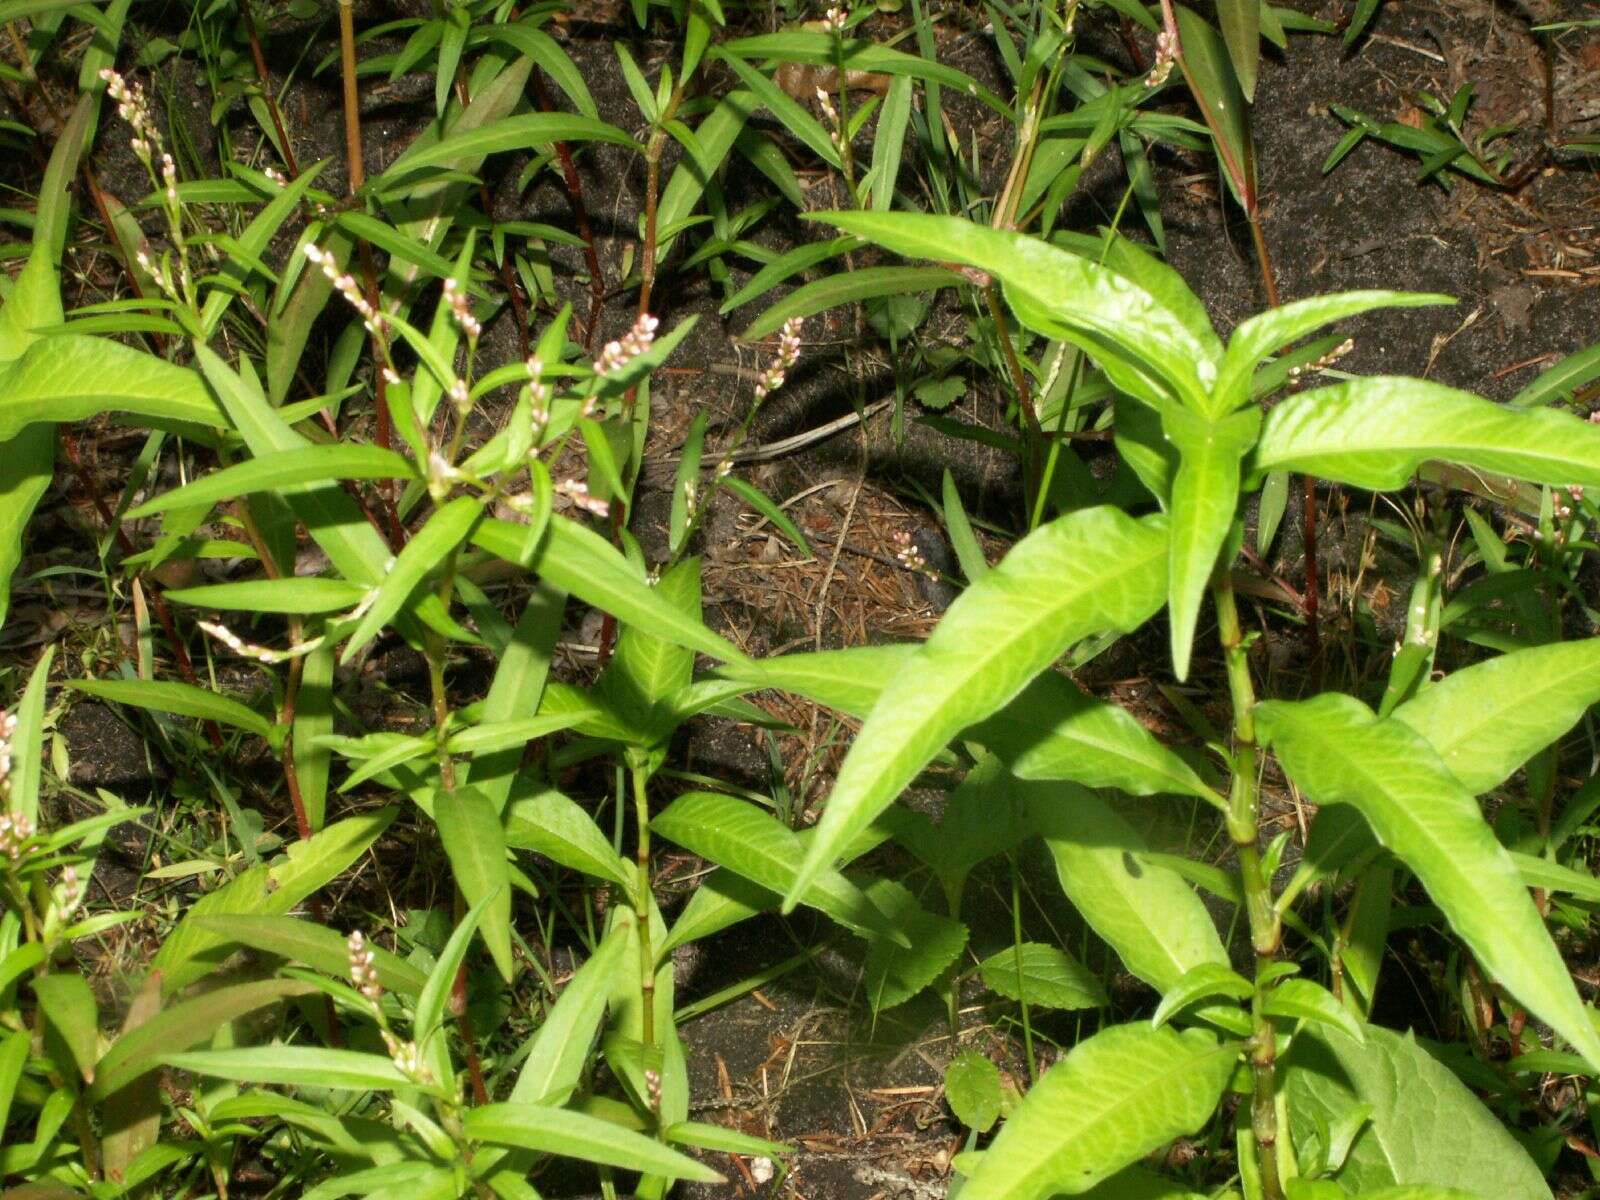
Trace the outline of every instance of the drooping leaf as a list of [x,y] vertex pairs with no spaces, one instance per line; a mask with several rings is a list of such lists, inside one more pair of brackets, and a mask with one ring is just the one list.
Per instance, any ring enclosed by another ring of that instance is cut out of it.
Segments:
[[1295,1039],[1281,1072],[1296,1143],[1310,1135],[1319,1117],[1326,1129],[1357,1104],[1371,1105],[1371,1118],[1357,1135],[1335,1179],[1361,1196],[1396,1184],[1462,1188],[1472,1196],[1524,1200],[1550,1200],[1552,1194],[1537,1166],[1501,1123],[1450,1070],[1419,1046],[1411,1035],[1368,1026],[1364,1045],[1334,1030],[1321,1027],[1304,1029]]
[[1487,973],[1599,1068],[1600,1038],[1509,856],[1483,818],[1476,803],[1421,736],[1399,721],[1380,719],[1353,697],[1328,694],[1303,702],[1270,701],[1258,707],[1258,729],[1296,784],[1317,804],[1345,803],[1359,810],[1380,842],[1412,869]]
[[986,1151],[962,1192],[963,1200],[1036,1200],[1057,1192],[1083,1192],[1175,1138],[1196,1132],[1211,1118],[1235,1065],[1238,1050],[1199,1030],[1156,1029],[1143,1023],[1110,1027],[1081,1042],[1037,1082]]
[[846,758],[788,904],[894,799],[956,732],[998,711],[1076,640],[1101,632],[1134,630],[1158,608],[1165,594],[1165,529],[1158,517],[1135,521],[1111,508],[1075,511],[1040,528],[1013,547],[1005,559],[956,600],[930,638],[886,686]]

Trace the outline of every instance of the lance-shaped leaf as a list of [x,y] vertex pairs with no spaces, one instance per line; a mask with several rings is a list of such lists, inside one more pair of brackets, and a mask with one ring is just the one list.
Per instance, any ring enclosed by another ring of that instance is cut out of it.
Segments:
[[1172,484],[1168,568],[1168,601],[1174,671],[1180,681],[1187,678],[1195,630],[1202,601],[1234,517],[1240,488],[1240,462],[1253,443],[1261,423],[1259,411],[1252,410],[1214,421],[1174,406],[1163,414],[1163,430],[1179,453],[1179,465]]
[[1017,543],[1002,562],[958,597],[930,638],[886,686],[846,758],[800,873],[786,899],[786,908],[915,777],[957,732],[999,710],[1078,639],[1111,630],[1131,631],[1159,609],[1165,594],[1166,530],[1161,517],[1133,520],[1114,508],[1094,508],[1060,517]]
[[1029,781],[1068,780],[1091,787],[1113,788],[1134,795],[1174,794],[1195,796],[1217,805],[1226,803],[1183,758],[1162,744],[1124,708],[1087,695],[1066,677],[1054,671],[1041,674],[1010,704],[970,731],[969,736],[1002,758],[1013,775]]
[[709,1183],[721,1183],[724,1179],[717,1172],[645,1135],[579,1112],[536,1104],[498,1103],[469,1109],[462,1120],[465,1134],[476,1140],[576,1158],[622,1169]]
[[462,544],[483,510],[483,502],[471,496],[460,496],[443,505],[403,547],[378,588],[377,595],[348,641],[340,660],[346,663],[400,611],[414,591],[427,576],[439,568]]
[[1574,726],[1590,706],[1600,700],[1600,637],[1516,650],[1454,672],[1395,709],[1391,717],[1423,736],[1466,790],[1476,795],[1497,787],[1538,752]]
[[69,686],[96,698],[155,711],[219,722],[265,737],[271,733],[271,724],[266,718],[240,702],[203,688],[173,681],[123,680],[86,680],[69,680]]
[[1038,1081],[986,1151],[962,1192],[963,1200],[1035,1200],[1056,1193],[1080,1193],[1174,1139],[1197,1131],[1211,1118],[1235,1065],[1237,1048],[1199,1030],[1154,1029],[1144,1022],[1110,1027],[1081,1042]]
[[1295,783],[1317,804],[1344,803],[1358,809],[1380,842],[1411,868],[1485,970],[1535,1015],[1551,1026],[1590,1062],[1600,1068],[1600,1039],[1511,857],[1483,819],[1476,802],[1419,734],[1395,719],[1379,719],[1358,700],[1342,695],[1323,695],[1304,702],[1267,702],[1257,708],[1259,730]]
[[[808,214],[906,256],[962,264],[998,278],[1019,318],[1045,336],[1065,336],[1089,350],[1120,386],[1150,403],[1161,404],[1161,393],[1137,378],[1162,381],[1166,392],[1203,409],[1216,366],[1214,352],[1196,339],[1182,320],[1131,279],[1097,263],[1027,235],[993,229],[954,217],[903,213],[832,213]],[[1128,367],[1128,373],[1116,374],[1119,361]]]
[[716,669],[712,676],[745,682],[753,688],[770,688],[786,691],[827,706],[853,717],[865,718],[881,694],[884,686],[918,648],[911,644],[889,644],[781,655],[768,658],[727,664]]
[[1325,325],[1372,309],[1388,307],[1415,307],[1456,303],[1453,298],[1443,295],[1374,290],[1362,290],[1315,297],[1286,304],[1251,317],[1240,323],[1229,339],[1213,392],[1223,412],[1240,406],[1250,399],[1252,382],[1257,366],[1264,360]]
[[467,787],[435,794],[433,815],[456,882],[469,904],[487,904],[481,918],[481,934],[504,979],[512,980],[514,967],[511,951],[511,888],[502,818],[490,800],[475,788]]
[[417,474],[410,463],[393,452],[375,446],[342,444],[308,445],[291,450],[265,454],[209,474],[182,487],[163,493],[127,513],[134,520],[176,508],[197,507],[260,491],[271,491],[288,484],[325,482],[346,479],[412,479]]
[[408,149],[377,178],[368,183],[368,190],[377,194],[392,190],[400,180],[422,169],[435,166],[459,167],[459,160],[480,160],[488,154],[525,149],[555,142],[599,141],[638,149],[638,143],[621,129],[588,116],[558,112],[503,117],[486,125],[452,131],[434,144]]
[[95,1075],[95,1064],[99,1056],[98,1008],[92,990],[83,976],[74,971],[53,973],[33,977],[31,985],[46,1022],[60,1039],[85,1083],[92,1083]]
[[1525,1149],[1454,1074],[1410,1036],[1369,1025],[1364,1044],[1329,1028],[1307,1028],[1297,1035],[1280,1069],[1297,1146],[1320,1127],[1335,1127],[1342,1115],[1363,1104],[1370,1106],[1370,1118],[1358,1133],[1334,1178],[1359,1196],[1386,1195],[1381,1189],[1398,1185],[1466,1188],[1471,1196],[1509,1200],[1550,1200],[1551,1191]]
[[1244,97],[1253,101],[1260,60],[1260,35],[1261,0],[1218,0],[1217,7],[1220,26],[1234,73]]
[[159,1062],[200,1075],[224,1079],[237,1083],[274,1084],[348,1090],[396,1090],[416,1085],[383,1055],[308,1046],[273,1045],[256,1047],[198,1051],[184,1053],[162,1052]]
[[[212,931],[234,942],[293,961],[306,964],[336,977],[345,977],[349,970],[349,948],[346,936],[334,930],[306,919],[277,915],[236,914],[227,916],[208,916],[201,914],[194,919],[199,928]],[[418,996],[426,982],[426,976],[409,962],[376,945],[370,945],[379,982],[386,989],[410,997]]]
[[606,1009],[608,987],[621,962],[628,941],[622,930],[613,929],[563,988],[530,1043],[530,1047],[509,1099],[517,1102],[561,1105],[582,1082],[583,1072]]
[[1569,414],[1551,409],[1511,409],[1462,391],[1412,378],[1370,377],[1295,395],[1268,412],[1248,468],[1257,475],[1276,470],[1298,471],[1378,491],[1403,486],[1424,461],[1438,460],[1551,485],[1600,486],[1600,428]]

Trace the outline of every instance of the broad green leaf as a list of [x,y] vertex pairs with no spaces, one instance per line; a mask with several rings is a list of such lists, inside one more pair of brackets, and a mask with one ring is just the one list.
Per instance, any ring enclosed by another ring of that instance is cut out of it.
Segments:
[[456,882],[471,906],[487,901],[481,920],[481,935],[504,979],[512,980],[514,967],[511,950],[511,886],[506,854],[506,843],[501,817],[485,795],[468,786],[451,792],[436,792],[433,815]]
[[292,843],[286,856],[271,864],[254,867],[196,901],[163,942],[151,963],[152,970],[161,972],[165,994],[172,995],[205,975],[234,951],[235,943],[214,928],[202,929],[197,919],[206,915],[284,915],[351,865],[393,821],[398,809],[387,807],[342,820],[316,833],[309,841]]
[[628,940],[619,930],[613,930],[565,985],[535,1035],[509,1098],[514,1102],[561,1105],[579,1086],[606,1009],[606,999],[612,976],[619,969]]
[[1253,443],[1262,421],[1256,409],[1214,421],[1174,406],[1163,414],[1163,431],[1179,452],[1179,465],[1173,480],[1169,510],[1168,603],[1174,673],[1181,682],[1187,678],[1199,610],[1236,513],[1240,484],[1240,464]]
[[1148,248],[1113,230],[1104,229],[1093,235],[1059,231],[1050,237],[1052,243],[1070,250],[1085,259],[1098,263],[1124,277],[1149,294],[1178,320],[1210,360],[1221,361],[1224,346],[1215,331],[1205,304],[1176,269],[1158,257]]
[[1217,9],[1223,37],[1234,74],[1246,100],[1253,101],[1260,60],[1261,16],[1262,0],[1218,0]]
[[340,579],[321,577],[284,577],[273,579],[258,579],[169,590],[164,595],[176,603],[212,609],[304,615],[339,611],[357,606],[367,594],[367,589]]
[[738,336],[745,341],[753,341],[773,333],[788,320],[805,317],[836,307],[868,299],[929,291],[962,283],[961,277],[946,269],[898,266],[875,266],[832,274],[801,286],[765,310]]
[[128,512],[129,519],[137,519],[174,509],[206,506],[254,492],[275,490],[284,485],[355,479],[412,479],[417,475],[413,466],[399,455],[375,446],[342,443],[325,445],[309,445],[288,451],[265,454],[211,473],[181,487],[165,492]]
[[177,1053],[163,1048],[158,1060],[171,1067],[237,1083],[270,1084],[362,1091],[372,1090],[391,1091],[415,1086],[387,1057],[347,1050],[287,1045],[267,1046]]
[[[210,930],[240,944],[296,962],[302,963],[339,978],[347,977],[349,969],[349,950],[346,936],[309,920],[290,916],[240,914],[225,916],[201,916],[195,918],[197,928]],[[387,990],[415,998],[426,984],[426,976],[414,966],[391,952],[369,943],[380,984]]]
[[22,356],[0,370],[0,443],[15,437],[18,431],[36,422],[62,423],[85,420],[104,413],[125,414],[157,428],[209,428],[228,424],[197,373],[106,339],[77,335],[62,335],[43,339],[26,348]]
[[918,647],[910,644],[891,644],[779,655],[773,657],[723,664],[714,671],[712,676],[746,682],[753,688],[770,688],[798,695],[854,717],[865,718],[883,691],[884,685],[912,656]]
[[1214,390],[1220,411],[1231,411],[1250,400],[1252,380],[1259,364],[1322,326],[1377,308],[1405,308],[1456,303],[1453,298],[1444,295],[1368,290],[1314,297],[1286,304],[1246,319],[1234,330],[1222,360]]
[[886,686],[847,755],[803,866],[785,901],[787,907],[904,788],[957,732],[997,712],[1077,640],[1107,631],[1131,632],[1159,608],[1165,594],[1165,523],[1151,516],[1136,522],[1113,508],[1081,509],[1045,525],[1015,545],[1003,561],[956,599],[933,634]]
[[999,1070],[991,1060],[974,1051],[968,1050],[954,1058],[944,1072],[945,1097],[958,1121],[979,1133],[986,1133],[999,1118],[1002,1107],[1002,1083]]
[[72,688],[99,699],[165,713],[219,722],[266,738],[271,732],[271,724],[265,717],[237,701],[200,687],[173,681],[123,680],[85,680],[67,681]]
[[1471,394],[1418,379],[1373,376],[1298,394],[1277,405],[1266,415],[1259,440],[1247,467],[1258,475],[1275,470],[1299,471],[1373,490],[1389,490],[1403,486],[1425,461],[1438,460],[1554,486],[1600,486],[1600,428],[1560,410],[1507,408]]
[[1035,832],[1014,781],[999,758],[991,754],[982,756],[949,797],[937,825],[918,811],[903,807],[888,809],[878,821],[891,824],[895,838],[932,868],[949,896],[959,894],[969,872],[981,862],[1010,850]]
[[157,1015],[122,1034],[99,1059],[89,1094],[92,1099],[102,1099],[158,1065],[167,1053],[186,1049],[209,1039],[219,1026],[288,997],[308,994],[316,990],[313,985],[301,981],[270,979],[224,986],[163,1008]]
[[462,1119],[463,1132],[474,1140],[574,1158],[626,1170],[714,1184],[723,1182],[722,1175],[654,1139],[586,1114],[537,1104],[499,1103],[467,1109]]
[[53,427],[40,424],[22,430],[10,440],[0,445],[0,627],[4,624],[9,608],[11,579],[21,561],[26,527],[38,502],[48,488],[54,475],[56,436]]
[[1391,716],[1426,739],[1449,770],[1471,794],[1481,794],[1501,784],[1532,757],[1569,730],[1600,697],[1600,637],[1511,651],[1452,673],[1396,708]]
[[1119,387],[1160,408],[1166,396],[1185,399],[1196,408],[1204,408],[1216,365],[1213,353],[1199,343],[1183,321],[1142,288],[1115,271],[1027,235],[991,229],[956,217],[898,213],[806,213],[903,255],[961,264],[997,277],[1020,320],[1045,336],[1066,337],[1093,355]]
[[[637,729],[636,738],[652,743],[672,727],[670,701],[693,681],[693,650],[632,625],[625,625],[617,641],[615,655],[595,688],[597,697],[625,716]],[[654,592],[690,621],[702,621],[699,559],[691,557],[681,560],[655,584]]]
[[405,177],[425,168],[436,166],[458,167],[458,160],[481,160],[485,155],[514,150],[524,150],[558,141],[569,142],[598,141],[640,150],[638,143],[622,130],[592,117],[558,112],[506,116],[485,125],[451,132],[431,145],[409,148],[379,176],[368,183],[367,190],[376,194],[392,191]]
[[553,789],[546,789],[511,803],[506,816],[505,838],[509,846],[542,854],[565,867],[628,888],[634,883],[632,869],[621,857],[590,814],[565,795]]
[[742,652],[661,597],[608,541],[572,520],[556,515],[551,518],[544,539],[528,547],[525,527],[494,519],[483,519],[473,533],[473,542],[496,556],[538,572],[545,582],[617,617],[623,624],[636,626],[653,635],[730,663],[746,659]]
[[961,954],[967,942],[968,930],[961,922],[924,910],[910,891],[892,880],[878,879],[862,889],[870,903],[884,914],[901,937],[895,940],[879,937],[870,940],[862,987],[875,1014],[905,1002],[939,979]]
[[1104,1007],[1108,1001],[1100,982],[1084,965],[1056,946],[1027,942],[1006,949],[984,960],[977,969],[987,986],[998,994],[1014,1001],[1025,1001],[1032,1006],[1068,1010]]
[[962,1190],[962,1200],[1039,1200],[1054,1193],[1081,1193],[1174,1139],[1198,1131],[1210,1119],[1234,1070],[1238,1049],[1196,1029],[1181,1033],[1140,1023],[1110,1027],[1079,1043],[1037,1082],[991,1144]]
[[[802,854],[798,836],[770,815],[747,802],[720,793],[692,792],[682,795],[651,821],[651,829],[661,836],[780,895],[793,888]],[[836,870],[820,872],[806,887],[801,902],[816,908],[856,933],[905,941],[896,931],[897,926],[857,887]]]
[[94,1083],[96,1061],[100,1058],[98,1019],[98,1008],[91,988],[81,974],[72,971],[52,973],[32,978],[31,985],[45,1020],[61,1039],[85,1083]]
[[1031,784],[1027,800],[1055,863],[1058,878],[1069,900],[1134,975],[1164,995],[1177,985],[1187,972],[1203,964],[1228,965],[1229,960],[1208,911],[1180,875],[1145,858],[1147,848],[1136,830],[1095,794],[1073,784]]
[[1412,869],[1486,972],[1593,1064],[1600,1066],[1600,1039],[1562,961],[1509,856],[1483,818],[1476,803],[1421,736],[1399,721],[1378,719],[1356,698],[1325,694],[1305,702],[1270,701],[1258,707],[1258,728],[1293,781],[1317,804],[1344,803],[1358,809],[1380,842]]
[[1247,98],[1230,63],[1221,37],[1210,24],[1184,5],[1174,5],[1179,39],[1177,60],[1207,126],[1211,129],[1221,171],[1238,202],[1252,220],[1256,216],[1257,188],[1253,141],[1251,136]]
[[1356,1137],[1335,1179],[1360,1196],[1399,1184],[1465,1189],[1471,1196],[1509,1200],[1551,1200],[1551,1192],[1534,1161],[1503,1125],[1450,1070],[1417,1044],[1412,1035],[1368,1026],[1364,1045],[1325,1027],[1307,1028],[1297,1036],[1280,1069],[1296,1143],[1312,1135],[1318,1118],[1327,1129],[1345,1112],[1362,1103],[1372,1106],[1371,1118]]
[[1081,1194],[1091,1200],[1209,1200],[1209,1198],[1177,1182],[1170,1180],[1138,1166],[1124,1169]]
[[17,1030],[0,1039],[0,1130],[5,1129],[16,1088],[28,1060],[32,1037],[28,1030]]
[[1112,788],[1135,795],[1175,794],[1196,796],[1218,805],[1223,801],[1180,756],[1164,746],[1125,709],[1087,695],[1062,674],[1052,671],[1039,675],[1006,708],[970,730],[968,736],[999,755],[1017,778],[1036,781],[1067,780],[1091,787]]

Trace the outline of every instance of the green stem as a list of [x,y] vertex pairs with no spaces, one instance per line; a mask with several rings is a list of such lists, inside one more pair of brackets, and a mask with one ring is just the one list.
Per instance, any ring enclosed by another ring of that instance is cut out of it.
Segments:
[[1231,578],[1225,565],[1212,584],[1234,713],[1234,759],[1227,825],[1238,854],[1240,875],[1256,964],[1256,985],[1251,1004],[1252,1031],[1250,1054],[1253,1079],[1251,1122],[1264,1198],[1282,1200],[1283,1192],[1278,1167],[1277,1143],[1279,1135],[1276,1099],[1276,1041],[1274,1028],[1264,1009],[1274,983],[1262,974],[1275,961],[1281,942],[1281,922],[1272,900],[1270,880],[1264,877],[1258,851],[1258,758],[1253,711],[1256,701]]
[[[642,1040],[646,1067],[651,1069],[656,1041],[655,1030],[655,966],[651,932],[650,831],[645,771],[633,765],[630,769],[632,777],[636,824],[637,828],[635,918],[639,946]],[[655,1098],[649,1097],[653,1108]]]

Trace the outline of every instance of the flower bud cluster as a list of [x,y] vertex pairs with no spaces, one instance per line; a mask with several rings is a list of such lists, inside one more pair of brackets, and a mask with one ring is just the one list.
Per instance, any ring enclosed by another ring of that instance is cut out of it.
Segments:
[[56,919],[64,920],[72,915],[83,902],[85,890],[75,866],[69,864],[63,868],[54,894]]
[[134,130],[130,145],[137,157],[150,169],[158,153],[163,160],[163,169],[172,159],[163,153],[161,135],[153,120],[148,102],[141,86],[136,82],[130,82],[112,68],[103,68],[98,75],[107,84],[107,92],[118,105],[118,115]]
[[1144,81],[1147,88],[1153,89],[1161,87],[1169,78],[1176,60],[1177,41],[1170,31],[1163,30],[1156,35],[1156,58],[1151,70]]
[[12,761],[12,743],[17,727],[17,720],[14,714],[7,712],[0,712],[0,800],[9,796]]
[[472,310],[470,298],[457,281],[453,278],[447,278],[443,284],[444,297],[451,310],[453,317],[471,343],[475,344],[482,333],[481,324]]
[[341,272],[334,256],[312,243],[308,243],[304,248],[304,253],[309,260],[320,267],[324,275],[333,286],[360,315],[368,332],[377,336],[380,316],[374,307],[368,300],[351,274],[347,272]]
[[1288,373],[1290,381],[1298,380],[1302,375],[1331,367],[1353,350],[1355,344],[1353,338],[1347,338],[1333,349],[1313,362],[1291,368]]
[[838,7],[830,7],[826,12],[824,19],[827,26],[834,33],[838,34],[843,32],[848,19],[848,12]]
[[570,477],[555,484],[554,490],[569,499],[580,508],[596,516],[603,518],[609,516],[609,502],[592,496],[584,482]]
[[787,372],[798,362],[801,350],[800,335],[803,322],[800,318],[791,318],[784,323],[780,333],[777,354],[756,385],[755,393],[758,403],[784,384]]
[[349,974],[352,985],[376,1008],[383,992],[375,967],[375,951],[368,945],[362,931],[352,931],[347,940]]
[[529,377],[530,409],[530,423],[536,444],[550,420],[551,387],[542,380],[544,368],[543,360],[537,355],[532,355],[527,359],[525,364]]
[[15,863],[23,857],[23,846],[37,833],[33,821],[23,813],[0,811],[0,858]]
[[654,340],[659,323],[657,318],[648,314],[641,314],[627,334],[620,339],[607,343],[593,365],[595,374],[601,376],[612,375],[649,349]]
[[894,532],[893,539],[895,546],[895,557],[905,569],[919,573],[928,573],[928,563],[922,551],[916,546],[911,534],[903,530]]

